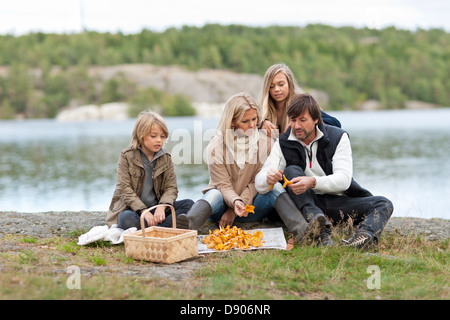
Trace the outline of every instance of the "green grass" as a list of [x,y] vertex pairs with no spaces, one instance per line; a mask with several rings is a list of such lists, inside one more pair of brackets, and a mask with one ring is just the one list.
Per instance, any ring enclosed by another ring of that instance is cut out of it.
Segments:
[[[245,299],[251,299],[255,296],[262,299],[269,298],[291,299],[304,298],[339,299],[449,299],[449,272],[447,264],[428,249],[418,255],[408,255],[396,257],[386,257],[382,254],[371,255],[346,248],[326,248],[306,247],[296,247],[291,252],[273,251],[261,251],[249,253],[234,253],[227,259],[209,262],[214,265],[201,271],[202,277],[211,278],[218,288],[217,293],[224,292],[219,298],[229,298],[228,293],[239,294]],[[372,272],[368,273],[369,266],[377,266],[380,271],[380,289],[370,290],[367,283]]]
[[[363,251],[337,246],[325,248],[310,244],[296,245],[292,251],[269,250],[241,251],[207,254],[194,260],[201,264],[189,278],[173,279],[144,272],[156,266],[158,270],[165,266],[130,259],[126,257],[123,245],[114,246],[101,242],[82,247],[78,246],[75,237],[57,237],[42,239],[33,239],[17,236],[4,237],[0,239],[0,292],[0,299],[253,299],[281,299],[285,300],[306,299],[441,299],[446,300],[450,299],[449,244],[449,240],[431,241],[417,237],[406,237],[395,233],[383,236],[378,252]],[[66,271],[70,265],[78,266],[80,270],[81,290],[70,290],[66,284],[71,274]],[[372,273],[367,271],[371,265],[379,270],[379,289],[370,289]],[[182,262],[177,265],[180,269],[187,268],[190,263]],[[336,243],[341,235],[334,235]]]

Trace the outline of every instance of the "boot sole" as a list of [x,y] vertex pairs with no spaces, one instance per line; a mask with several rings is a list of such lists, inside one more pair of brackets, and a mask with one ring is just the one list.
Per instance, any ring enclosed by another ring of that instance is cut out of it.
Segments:
[[181,229],[190,229],[189,226],[189,219],[187,215],[183,214],[182,214],[176,217],[176,228]]

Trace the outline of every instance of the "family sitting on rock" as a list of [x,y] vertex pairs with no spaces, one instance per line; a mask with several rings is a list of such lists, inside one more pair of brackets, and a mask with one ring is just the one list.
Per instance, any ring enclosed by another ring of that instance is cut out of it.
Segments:
[[[277,64],[270,67],[265,74],[262,99],[260,107],[248,93],[239,93],[230,98],[225,106],[214,137],[210,141],[207,150],[210,181],[201,198],[195,202],[189,199],[177,200],[178,191],[174,167],[170,154],[162,147],[169,134],[165,121],[155,112],[141,112],[133,130],[131,145],[122,151],[118,163],[116,187],[106,220],[108,227],[117,223],[122,230],[132,227],[140,228],[140,216],[145,213],[145,226],[172,226],[171,211],[160,206],[148,214],[149,208],[157,204],[171,204],[175,210],[177,228],[198,230],[209,218],[223,227],[238,222],[252,222],[266,219],[281,219],[296,241],[300,241],[313,232],[319,243],[325,246],[333,245],[331,226],[351,219],[357,230],[351,238],[342,240],[343,245],[361,248],[376,245],[385,226],[393,211],[393,203],[384,197],[374,196],[353,179],[353,167],[352,152],[348,134],[342,128],[338,120],[322,111],[312,95],[296,93],[294,75],[285,64]],[[254,205],[254,213],[248,213],[245,209],[246,205]]]

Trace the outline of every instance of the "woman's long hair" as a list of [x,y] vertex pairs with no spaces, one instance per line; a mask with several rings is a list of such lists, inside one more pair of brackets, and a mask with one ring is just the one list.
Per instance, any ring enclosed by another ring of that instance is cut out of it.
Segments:
[[261,112],[263,115],[263,119],[267,119],[274,124],[279,126],[280,132],[281,133],[285,131],[289,122],[287,117],[282,119],[280,123],[278,123],[277,116],[277,110],[276,105],[271,96],[269,90],[274,77],[281,71],[286,77],[288,82],[289,90],[289,94],[286,103],[286,110],[292,97],[295,93],[296,89],[295,84],[295,79],[293,73],[287,65],[283,64],[275,64],[268,68],[265,74],[264,78],[262,95],[261,108]]
[[261,119],[257,103],[255,102],[253,98],[249,93],[245,92],[241,92],[231,97],[227,102],[225,106],[220,120],[217,127],[217,134],[221,134],[224,138],[226,144],[231,143],[234,139],[234,131],[232,127],[232,123],[240,122],[244,114],[249,110],[253,108],[257,114],[257,123],[259,123]]

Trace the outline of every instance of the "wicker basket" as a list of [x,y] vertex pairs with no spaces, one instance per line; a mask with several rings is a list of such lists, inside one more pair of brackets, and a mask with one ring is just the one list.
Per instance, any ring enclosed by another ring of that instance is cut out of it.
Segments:
[[[124,236],[125,249],[127,257],[131,257],[137,260],[142,260],[169,264],[184,260],[198,255],[197,240],[197,230],[176,229],[176,217],[174,208],[170,205],[163,204],[154,206],[140,216],[141,230],[137,231]],[[144,221],[145,215],[155,208],[160,206],[167,206],[171,208],[172,214],[172,224],[173,228],[158,227],[156,226],[145,228]]]

